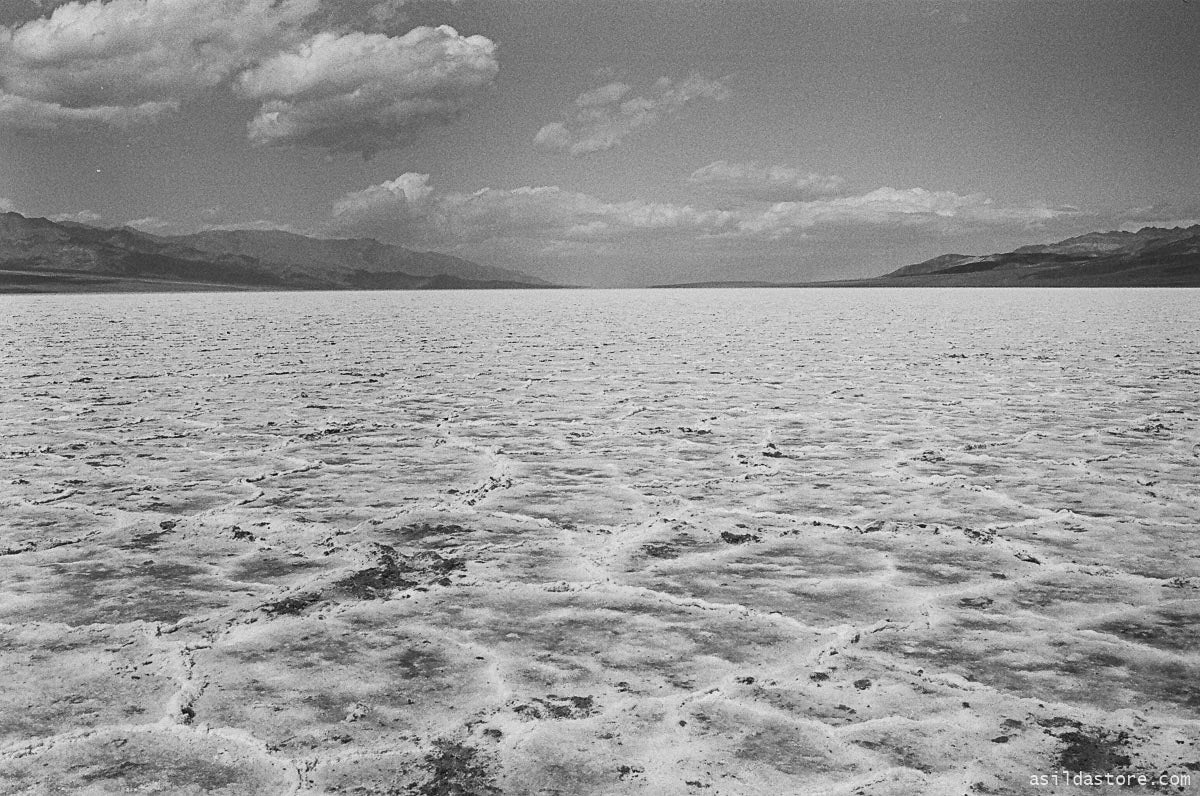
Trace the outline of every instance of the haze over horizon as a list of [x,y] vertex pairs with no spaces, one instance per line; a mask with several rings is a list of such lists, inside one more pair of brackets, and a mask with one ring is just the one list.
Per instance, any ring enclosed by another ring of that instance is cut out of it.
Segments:
[[870,276],[945,253],[984,254],[1093,230],[1200,224],[1200,58],[1200,8],[1181,0],[1036,2],[1016,0],[931,0],[784,2],[513,0],[16,0],[0,9],[0,210],[171,234],[214,228],[279,229],[323,237],[371,237],[416,249],[430,249],[560,282],[608,286],[719,280],[802,281]]

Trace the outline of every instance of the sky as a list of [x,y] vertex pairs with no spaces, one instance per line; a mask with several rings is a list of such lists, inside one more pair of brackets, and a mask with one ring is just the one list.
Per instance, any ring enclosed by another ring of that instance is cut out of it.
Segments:
[[370,237],[415,249],[440,251],[567,284],[617,286],[721,280],[803,281],[871,276],[945,253],[983,254],[1093,231],[1200,223],[1200,3],[1171,0],[201,0],[3,0],[0,4],[0,210],[169,235],[215,228],[277,229],[324,237]]

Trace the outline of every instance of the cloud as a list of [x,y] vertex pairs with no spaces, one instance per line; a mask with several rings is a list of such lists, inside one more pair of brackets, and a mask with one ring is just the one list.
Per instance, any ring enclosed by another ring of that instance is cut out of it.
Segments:
[[232,231],[245,230],[271,232],[285,232],[302,235],[311,235],[312,231],[295,225],[271,220],[258,219],[246,221],[235,221],[209,225],[200,227],[197,231]]
[[301,234],[312,234],[294,226],[269,220],[261,220],[239,221],[217,224],[202,222],[188,222],[152,216],[127,221],[122,225],[151,235],[164,236],[188,235],[208,231],[252,230],[261,231],[280,231]]
[[723,160],[718,160],[693,172],[688,179],[689,183],[712,187],[730,194],[771,201],[803,200],[825,195],[841,193],[845,187],[845,180],[838,176],[806,173],[794,168],[777,165],[764,165],[757,163],[733,163]]
[[348,193],[334,203],[333,215],[336,220],[349,226],[365,226],[377,223],[400,223],[414,219],[427,210],[426,201],[434,191],[428,184],[430,174],[405,173],[393,180],[370,186],[362,190]]
[[528,186],[511,189],[486,188],[470,193],[438,191],[429,184],[429,175],[408,173],[393,180],[344,195],[333,207],[333,226],[340,231],[367,234],[431,246],[456,246],[515,240],[543,246],[563,242],[589,243],[654,239],[699,242],[710,240],[757,242],[806,237],[811,232],[833,233],[846,227],[880,231],[915,230],[928,235],[952,234],[982,228],[1024,228],[1045,224],[1070,212],[1039,206],[1003,206],[980,194],[963,195],[947,191],[882,188],[863,194],[799,202],[756,203],[724,208],[708,208],[676,203],[633,200],[613,202],[554,186]]
[[972,228],[1006,226],[1033,227],[1073,213],[1069,210],[1050,208],[1042,205],[1020,206],[1004,206],[981,194],[962,195],[951,191],[931,191],[921,188],[898,189],[882,187],[864,194],[806,201],[777,202],[766,209],[746,214],[739,221],[735,235],[778,238],[814,228],[850,226],[904,228],[921,227],[944,234],[964,231]]
[[730,94],[723,80],[709,80],[695,73],[683,80],[674,84],[668,77],[659,78],[652,86],[647,96],[628,97],[631,87],[623,83],[613,82],[581,94],[563,122],[553,122],[542,127],[535,136],[534,143],[542,148],[566,152],[575,157],[612,149],[637,130],[653,126],[665,118],[681,112],[685,107],[700,99],[725,100]]
[[127,221],[123,226],[154,235],[163,235],[184,234],[195,230],[191,227],[178,222],[165,219],[155,216],[150,216]]
[[102,215],[90,210],[84,210],[71,213],[60,213],[51,215],[46,218],[55,222],[71,222],[88,225],[97,226],[103,219]]
[[428,185],[429,175],[408,173],[388,182],[344,195],[333,207],[333,219],[338,229],[381,232],[429,244],[451,244],[498,239],[560,240],[593,241],[627,237],[632,234],[669,234],[685,232],[695,235],[722,228],[734,218],[729,211],[700,209],[685,205],[639,201],[610,202],[554,186],[523,187],[512,189],[485,188],[472,193],[438,192]]
[[404,145],[418,129],[457,118],[480,88],[490,84],[499,70],[493,42],[481,36],[462,37],[451,27],[417,27],[401,36],[338,30],[311,33],[304,25],[364,24],[377,27],[397,21],[407,3],[398,0],[175,0],[92,0],[61,5],[46,17],[0,29],[0,126],[37,130],[90,125],[125,127],[154,121],[207,91],[232,84],[242,96],[261,102],[247,130],[255,144],[308,146],[367,154]]
[[361,152],[364,156],[406,144],[416,131],[431,124],[448,122],[460,114],[478,90],[491,83],[498,70],[494,43],[483,36],[461,36],[452,27],[418,27],[399,37],[359,33],[320,33],[290,51],[277,54],[239,75],[236,86],[241,95],[264,102],[249,126],[249,137],[255,144],[323,147],[336,151]]
[[[91,225],[97,225],[102,219],[102,215],[90,210],[82,210],[78,212],[47,214],[44,217],[51,221],[58,222],[73,222]],[[12,200],[0,197],[0,212],[16,212],[31,218],[31,213],[23,208],[19,208]]]
[[1126,209],[1116,214],[1114,226],[1121,231],[1134,232],[1147,227],[1167,229],[1186,228],[1200,224],[1200,207],[1191,202],[1185,203],[1172,202],[1153,206],[1138,207]]
[[64,125],[77,125],[99,124],[122,128],[152,121],[165,113],[177,110],[179,106],[176,101],[148,102],[133,106],[115,106],[107,105],[79,108],[67,107],[57,103],[45,102],[0,92],[0,126],[29,130],[52,130]]
[[346,32],[356,30],[394,35],[404,32],[414,26],[410,20],[415,16],[419,16],[421,11],[440,10],[447,6],[459,5],[463,0],[322,0],[321,8],[315,19],[319,29]]
[[299,26],[319,7],[316,0],[93,0],[58,6],[49,16],[10,27],[0,27],[0,122],[11,126],[46,129],[65,124],[94,124],[127,125],[152,120],[189,99],[228,80],[238,70],[293,43],[305,35]]

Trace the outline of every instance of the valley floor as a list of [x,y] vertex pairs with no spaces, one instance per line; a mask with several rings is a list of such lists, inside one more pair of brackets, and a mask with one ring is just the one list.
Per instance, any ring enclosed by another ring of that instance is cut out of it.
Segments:
[[0,445],[0,792],[90,792],[506,794],[998,794],[1131,792],[1129,787],[1070,784],[1071,774],[1148,776],[1147,793],[1200,788],[1200,367],[1200,291],[915,291],[657,290],[340,294],[335,293],[0,297],[2,399]]

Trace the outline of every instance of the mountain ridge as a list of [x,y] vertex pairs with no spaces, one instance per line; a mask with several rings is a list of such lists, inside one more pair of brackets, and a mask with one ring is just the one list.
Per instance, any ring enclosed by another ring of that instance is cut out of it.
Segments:
[[462,279],[525,282],[547,285],[544,281],[516,271],[477,263],[437,252],[413,250],[369,238],[317,238],[284,231],[236,230],[210,230],[188,235],[165,236],[161,239],[217,254],[239,254],[256,258],[262,262],[285,264],[302,269],[314,268],[328,272],[380,274],[398,271],[414,276],[452,275]]
[[1021,246],[1009,252],[978,256],[944,255],[903,267],[864,282],[932,286],[1085,286],[1105,287],[1126,286],[1200,286],[1200,224],[1187,227],[1144,227],[1135,232],[1122,231],[1092,232],[1048,244]]
[[1200,287],[1200,224],[1175,228],[1144,227],[1136,231],[1091,232],[1053,243],[1022,246],[1009,252],[986,255],[943,254],[922,262],[903,266],[880,276],[857,279],[793,282],[737,281],[709,281],[652,286],[656,288],[805,287]]
[[543,288],[554,286],[535,277],[434,252],[420,252],[364,238],[320,239],[288,233],[247,230],[206,232],[182,236],[158,236],[128,227],[107,228],[67,221],[58,222],[9,212],[0,214],[0,292],[67,292],[169,290],[326,290]]

